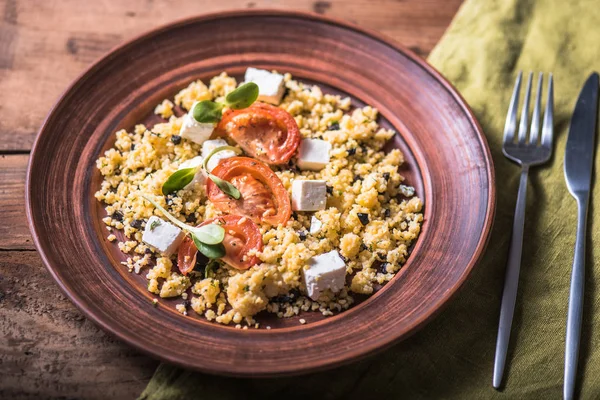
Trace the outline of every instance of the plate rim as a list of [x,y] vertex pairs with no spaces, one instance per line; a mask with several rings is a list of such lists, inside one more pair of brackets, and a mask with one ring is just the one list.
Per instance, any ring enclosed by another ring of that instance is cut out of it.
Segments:
[[[481,261],[490,239],[496,212],[496,192],[494,163],[487,140],[480,125],[467,102],[454,86],[436,69],[420,56],[395,40],[382,33],[339,18],[321,15],[313,12],[267,8],[248,9],[236,9],[203,14],[177,19],[141,33],[113,47],[81,72],[67,87],[61,94],[51,108],[37,131],[29,156],[25,180],[25,208],[28,227],[32,236],[33,242],[44,265],[67,298],[90,320],[106,332],[147,355],[165,362],[185,368],[191,368],[205,373],[234,376],[256,377],[289,376],[329,369],[360,360],[385,349],[411,336],[439,314],[462,287],[476,265]],[[65,284],[55,271],[56,266],[49,261],[46,254],[47,250],[41,242],[33,219],[32,200],[34,196],[31,185],[32,177],[32,164],[36,156],[41,134],[46,128],[55,111],[67,98],[70,93],[85,81],[86,77],[112,58],[143,40],[166,31],[182,26],[225,18],[245,17],[250,16],[279,16],[302,19],[306,19],[341,27],[372,38],[405,55],[413,62],[432,76],[456,102],[476,133],[486,166],[486,175],[489,183],[487,193],[487,205],[483,229],[472,257],[452,288],[444,293],[432,307],[432,311],[416,320],[403,334],[392,335],[390,339],[369,346],[365,346],[359,351],[326,363],[304,364],[302,368],[281,373],[265,373],[259,375],[249,372],[204,368],[187,364],[165,354],[159,354],[137,342],[105,321],[78,298],[77,294],[67,289]]]

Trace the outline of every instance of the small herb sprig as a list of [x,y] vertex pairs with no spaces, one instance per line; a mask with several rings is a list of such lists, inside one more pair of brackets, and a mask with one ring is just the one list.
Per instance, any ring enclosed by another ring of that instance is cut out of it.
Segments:
[[209,172],[207,166],[209,161],[213,155],[221,151],[230,150],[234,152],[238,155],[242,153],[240,149],[232,146],[221,146],[216,148],[207,156],[202,165],[202,166],[207,173],[209,178],[214,182],[221,191],[232,198],[236,200],[240,199],[241,195],[240,191],[231,183],[216,176]]
[[184,168],[179,170],[172,174],[162,186],[162,192],[164,196],[182,189],[187,185],[191,183],[199,169],[203,168],[206,172],[208,176],[219,188],[222,191],[229,196],[237,200],[241,197],[241,193],[239,191],[233,184],[210,173],[207,167],[209,161],[213,155],[221,151],[228,150],[232,151],[239,156],[243,152],[238,148],[231,146],[221,146],[216,148],[209,154],[201,165],[197,167]]
[[190,183],[191,183],[199,167],[190,167],[178,170],[170,176],[165,182],[162,187],[162,192],[165,196],[169,194],[177,191],[182,189]]
[[218,123],[222,117],[222,110],[226,106],[234,110],[244,109],[250,106],[257,100],[259,93],[258,85],[252,82],[248,82],[243,84],[228,94],[225,98],[224,102],[217,102],[209,100],[200,101],[192,108],[192,115],[195,120],[200,123]]
[[215,259],[223,257],[225,254],[225,248],[222,243],[226,232],[222,226],[215,224],[209,224],[198,227],[194,227],[186,224],[178,220],[165,209],[150,197],[143,195],[144,199],[148,200],[152,204],[163,213],[166,218],[189,234],[198,250],[207,257],[211,259]]

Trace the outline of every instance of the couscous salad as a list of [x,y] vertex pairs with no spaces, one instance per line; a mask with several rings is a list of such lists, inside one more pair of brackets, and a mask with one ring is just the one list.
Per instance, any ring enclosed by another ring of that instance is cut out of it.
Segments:
[[328,316],[351,307],[354,294],[371,294],[376,286],[388,282],[407,260],[409,246],[416,240],[422,226],[422,202],[397,170],[404,160],[400,150],[382,151],[385,144],[396,132],[378,126],[376,109],[368,106],[352,109],[350,99],[323,93],[319,86],[300,83],[287,74],[248,68],[242,85],[224,72],[205,83],[198,80],[156,106],[155,113],[165,120],[151,127],[138,124],[132,131],[116,131],[116,143],[96,161],[103,180],[95,196],[106,208],[107,240],[115,242],[127,256],[124,268],[147,277],[149,291],[161,298],[181,297],[176,309],[184,315],[193,312],[218,323],[234,325],[239,328],[260,327],[254,316],[263,310],[284,318],[313,310]]

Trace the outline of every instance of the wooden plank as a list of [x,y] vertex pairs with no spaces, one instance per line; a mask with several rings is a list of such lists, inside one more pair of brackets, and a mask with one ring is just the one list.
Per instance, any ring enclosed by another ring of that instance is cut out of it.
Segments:
[[29,156],[20,154],[16,155],[0,155],[0,208],[2,216],[2,223],[0,223],[0,251],[5,250],[31,250],[35,249],[27,225],[24,202],[25,203],[24,193],[26,169]]
[[462,0],[332,0],[328,1],[298,0],[288,4],[275,0],[247,0],[197,1],[178,6],[167,0],[148,1],[144,0],[107,0],[100,2],[84,2],[77,0],[54,1],[0,0],[0,7],[3,17],[0,21],[0,108],[3,116],[0,120],[0,150],[30,150],[36,132],[52,105],[72,80],[90,64],[114,46],[149,29],[182,18],[204,13],[240,8],[292,8],[324,14],[352,21],[362,26],[378,30],[403,43],[423,56],[427,55],[441,36],[455,13]]
[[0,251],[0,353],[2,357],[0,364],[0,399],[69,398],[104,399],[132,399],[139,395],[159,362],[140,354],[126,345],[110,337],[85,318],[63,295],[45,268],[36,252]]

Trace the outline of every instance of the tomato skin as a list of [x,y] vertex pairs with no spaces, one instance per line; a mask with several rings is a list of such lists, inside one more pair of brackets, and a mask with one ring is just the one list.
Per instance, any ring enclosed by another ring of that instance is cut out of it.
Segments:
[[192,239],[188,236],[186,236],[183,241],[180,245],[178,251],[178,256],[177,265],[179,270],[181,274],[186,275],[194,269],[197,257],[197,253],[198,251]]
[[256,102],[246,109],[227,111],[217,126],[215,131],[217,135],[228,136],[235,141],[248,154],[255,158],[268,164],[280,165],[288,162],[296,151],[300,143],[300,133],[296,121],[287,111],[272,105],[260,102]]
[[[215,223],[221,225],[225,230],[225,236],[223,243],[226,250],[226,254],[221,260],[234,268],[241,270],[245,270],[261,262],[257,256],[247,257],[244,261],[243,256],[252,249],[259,251],[263,250],[262,236],[258,227],[253,221],[248,218],[237,215],[224,215],[204,221],[200,226]],[[186,275],[193,270],[196,262],[197,249],[192,239],[188,235],[179,247],[178,254],[178,268],[183,275]]]
[[264,163],[247,157],[233,157],[223,160],[213,169],[212,174],[233,184],[241,193],[241,198],[236,200],[223,193],[211,179],[207,180],[207,195],[217,209],[226,213],[243,215],[258,223],[267,223],[273,225],[284,224],[291,218],[291,203],[289,195],[278,176]]
[[250,250],[263,251],[262,235],[257,225],[249,218],[238,215],[225,215],[205,221],[203,224],[216,223],[220,223],[226,231],[225,238],[223,242],[226,250],[226,255],[221,260],[236,269],[245,270],[261,262],[258,257],[254,256],[243,258]]

